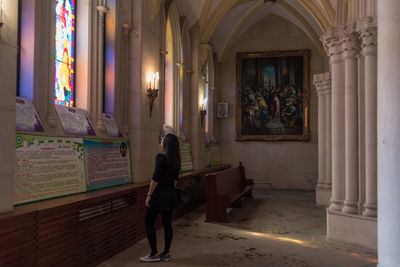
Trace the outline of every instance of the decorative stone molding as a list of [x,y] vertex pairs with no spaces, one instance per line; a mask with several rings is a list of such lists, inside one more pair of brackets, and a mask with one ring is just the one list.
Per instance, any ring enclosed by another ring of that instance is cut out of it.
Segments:
[[366,17],[358,22],[357,29],[359,33],[359,36],[361,40],[361,47],[363,55],[376,55],[377,51],[377,25],[376,18],[370,17]]
[[147,4],[149,13],[149,18],[151,22],[154,22],[156,18],[159,13],[161,5],[161,0],[147,0]]
[[324,45],[327,51],[330,58],[331,63],[334,63],[338,61],[342,60],[343,47],[342,46],[341,39],[343,28],[344,27],[336,27],[334,28],[330,28],[322,37]]
[[51,103],[53,106],[54,107],[50,107],[48,112],[47,113],[46,121],[48,126],[52,128],[55,128],[58,124],[58,117],[55,110],[54,106],[53,101],[55,100],[51,97],[50,101],[52,101]]
[[341,33],[341,43],[342,43],[344,59],[351,58],[356,58],[360,50],[360,42],[356,27],[357,25],[354,23],[345,26],[344,30]]
[[121,25],[124,41],[129,41],[129,37],[130,33],[134,28],[134,26],[129,24],[123,24]]
[[107,6],[101,5],[96,7],[98,11],[99,16],[98,17],[98,25],[100,26],[104,26],[105,20],[104,22],[104,18],[105,14],[109,12],[109,8]]
[[330,72],[326,72],[326,73],[319,74],[315,74],[313,77],[313,83],[314,85],[318,96],[320,96],[331,93],[331,76]]

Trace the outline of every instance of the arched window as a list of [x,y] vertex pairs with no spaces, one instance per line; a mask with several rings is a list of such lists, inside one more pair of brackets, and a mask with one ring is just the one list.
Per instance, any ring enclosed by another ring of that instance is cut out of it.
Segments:
[[180,20],[178,9],[175,3],[173,1],[169,7],[166,23],[165,34],[165,48],[167,52],[165,56],[164,75],[165,80],[164,109],[164,124],[172,126],[176,133],[180,134],[180,118],[181,104],[180,93],[183,75],[182,66],[182,58]]
[[165,94],[164,117],[164,123],[167,125],[174,126],[174,68],[174,51],[173,42],[172,27],[170,18],[168,17],[167,21],[166,34],[166,47],[167,53],[165,57]]
[[19,96],[33,100],[33,92],[34,82],[34,60],[35,26],[35,12],[31,11],[35,9],[35,2],[32,0],[20,0],[19,3],[19,26],[18,39],[20,50],[19,48],[18,68],[17,91],[17,96]]
[[76,18],[75,0],[57,0],[55,12],[56,12],[56,19],[55,24],[56,28],[55,41],[55,83],[54,87],[55,93],[55,103],[67,106],[74,106],[75,101],[74,97],[75,89],[75,34],[76,30],[75,26]]

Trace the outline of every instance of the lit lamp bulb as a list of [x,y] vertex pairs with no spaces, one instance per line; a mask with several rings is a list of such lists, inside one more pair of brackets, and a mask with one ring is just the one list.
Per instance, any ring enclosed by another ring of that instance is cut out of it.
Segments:
[[156,89],[156,75],[154,72],[153,75],[152,74],[154,82],[153,85],[154,88],[152,89]]
[[204,119],[206,115],[207,112],[206,107],[207,102],[207,98],[205,98],[200,100],[200,111],[201,121],[201,125],[205,124],[204,123]]
[[156,71],[156,77],[157,83],[155,83],[155,89],[158,89],[159,75],[158,71],[157,73]]
[[205,99],[201,99],[200,103],[201,101],[201,110],[206,110],[207,100],[207,98],[203,98]]
[[[154,100],[158,97],[158,84],[159,76],[158,72],[150,74],[147,77],[147,81],[148,85],[147,90],[147,96],[149,100],[150,108],[150,118],[152,114],[153,104]],[[151,85],[151,84],[153,80],[153,89]]]
[[151,76],[149,75],[147,75],[147,80],[146,78],[147,82],[147,89],[151,89]]

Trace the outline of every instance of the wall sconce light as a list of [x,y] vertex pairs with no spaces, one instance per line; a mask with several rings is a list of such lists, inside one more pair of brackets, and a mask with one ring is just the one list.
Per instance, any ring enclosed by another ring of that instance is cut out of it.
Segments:
[[200,100],[200,109],[201,123],[202,127],[204,123],[204,119],[207,113],[207,108],[206,110],[207,104],[207,98],[205,98]]
[[[150,106],[150,118],[151,116],[153,107],[153,103],[154,101],[158,96],[158,89],[159,73],[157,72],[150,75],[148,75],[147,78],[147,96],[149,100]],[[153,89],[152,86],[152,79],[153,81]]]

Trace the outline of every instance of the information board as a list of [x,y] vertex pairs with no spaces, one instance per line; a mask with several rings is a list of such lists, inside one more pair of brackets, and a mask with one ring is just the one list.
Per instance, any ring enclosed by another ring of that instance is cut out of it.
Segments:
[[180,142],[180,146],[181,162],[181,171],[184,172],[191,171],[193,170],[192,155],[191,145],[188,143]]
[[85,165],[87,180],[87,186],[88,190],[92,190],[122,184],[131,183],[132,181],[130,163],[130,148],[129,141],[117,140],[84,139],[84,149]]
[[17,134],[15,148],[15,190],[14,203],[18,204],[78,193],[86,191],[86,187],[83,156],[83,143],[81,138],[70,138],[52,137]]
[[118,124],[113,115],[104,113],[102,115],[102,119],[109,135],[113,137],[123,137],[118,127]]
[[16,97],[16,130],[21,131],[30,131],[43,132],[44,130],[42,126],[33,104],[31,100],[26,98]]
[[90,135],[96,135],[89,118],[85,110],[80,109],[72,107],[68,107],[56,104],[55,106],[59,117],[63,127],[64,131],[69,134]]

